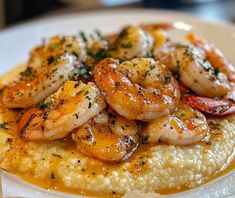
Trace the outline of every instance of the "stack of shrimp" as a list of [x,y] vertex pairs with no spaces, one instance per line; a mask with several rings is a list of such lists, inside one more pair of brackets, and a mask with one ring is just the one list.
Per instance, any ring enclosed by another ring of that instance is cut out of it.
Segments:
[[55,36],[32,51],[25,71],[21,72],[21,79],[5,87],[3,91],[3,103],[7,108],[23,108],[23,113],[18,122],[19,136],[24,139],[31,141],[51,141],[71,136],[80,152],[86,155],[108,163],[117,163],[126,159],[142,144],[156,144],[162,142],[174,145],[188,145],[196,143],[204,139],[210,132],[206,116],[226,116],[235,112],[234,101],[234,92],[235,70],[233,66],[225,56],[211,44],[191,33],[187,37],[189,44],[176,43],[169,38],[168,33],[174,27],[169,24],[141,24],[136,26],[129,26],[122,29],[120,33],[104,36],[98,32],[96,36],[89,38],[83,34],[76,36]]

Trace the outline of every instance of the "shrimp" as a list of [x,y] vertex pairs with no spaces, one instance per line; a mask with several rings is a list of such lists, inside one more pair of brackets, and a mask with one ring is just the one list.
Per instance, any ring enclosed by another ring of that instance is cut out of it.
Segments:
[[206,55],[206,57],[212,65],[214,67],[218,69],[225,74],[226,74],[230,81],[235,81],[235,69],[234,65],[230,62],[220,50],[216,48],[205,40],[198,37],[195,34],[191,33],[187,35],[187,39],[194,45],[204,51]]
[[108,110],[105,110],[100,113],[91,119],[86,123],[82,126],[74,130],[72,134],[72,138],[76,143],[78,149],[83,153],[88,156],[93,157],[100,160],[105,162],[114,164],[119,162],[128,158],[132,153],[137,148],[139,140],[139,127],[135,121],[128,120],[112,111]]
[[104,93],[106,101],[113,109],[121,115],[131,120],[135,119],[145,121],[151,120],[168,114],[176,107],[180,96],[178,86],[176,81],[166,67],[150,58],[137,58],[130,61],[126,61],[120,64],[114,59],[107,58],[103,60],[98,64],[96,66],[94,70],[94,76],[95,82],[101,91]]
[[55,36],[50,39],[48,43],[38,47],[31,52],[31,56],[28,62],[28,66],[25,71],[21,72],[21,77],[19,81],[15,82],[4,89],[3,96],[3,102],[6,107],[13,108],[26,108],[31,107],[37,104],[48,96],[56,91],[62,84],[68,80],[73,76],[73,71],[76,64],[77,58],[82,61],[84,58],[84,53],[85,49],[82,42],[74,37],[69,36],[65,37]]
[[138,26],[129,26],[125,28],[118,34],[112,34],[104,36],[101,32],[97,31],[95,35],[93,35],[91,40],[88,40],[88,55],[86,63],[89,66],[93,66],[102,59],[106,57],[110,57],[118,58],[122,60],[125,60],[137,57],[147,57],[151,56],[153,46],[156,47],[162,44],[166,39],[166,30],[170,29],[173,25],[165,23],[160,24],[142,24]]
[[120,32],[120,33],[114,44],[114,50],[110,50],[109,54],[110,52],[111,57],[116,58],[123,60],[127,60],[138,57],[149,57],[153,48],[153,39],[151,35],[146,31],[145,31],[139,27],[135,26],[130,26],[125,28]]
[[143,136],[146,141],[150,143],[155,143],[159,140],[175,145],[187,145],[195,143],[203,139],[208,132],[209,132],[209,128],[206,119],[204,115],[198,111],[193,109],[187,105],[183,104],[180,104],[175,112],[171,115],[165,116],[167,117],[158,118],[148,123],[146,127],[143,131]]
[[64,137],[69,134],[72,130],[81,125],[85,123],[91,118],[96,115],[104,109],[106,105],[104,101],[100,96],[100,92],[94,83],[90,82],[86,84],[75,81],[68,81],[56,92],[50,96],[41,103],[40,104],[40,108],[33,108],[26,110],[20,119],[18,125],[21,137],[28,140],[50,140],[59,139]]
[[178,85],[181,93],[181,97],[183,101],[194,109],[204,113],[211,114],[215,116],[223,116],[230,115],[235,113],[235,106],[232,101],[234,101],[235,97],[234,92],[235,86],[232,82],[231,87],[231,91],[228,92],[227,95],[222,98],[211,98],[207,97],[197,96],[191,93],[190,92],[183,84],[179,83]]
[[191,89],[200,96],[214,97],[218,97],[223,96],[230,90],[230,85],[226,76],[226,75],[221,72],[217,73],[215,69],[211,65],[200,53],[197,49],[189,46],[182,45],[178,45],[175,52],[176,61],[178,69],[179,80],[185,85]]
[[[226,115],[229,113],[227,112],[232,106],[232,102],[228,100],[222,99],[215,99],[211,98],[189,95],[185,97],[185,102],[189,105],[195,109],[200,110],[198,111],[204,112],[209,114],[218,115]],[[232,112],[230,109],[229,114],[233,113]]]

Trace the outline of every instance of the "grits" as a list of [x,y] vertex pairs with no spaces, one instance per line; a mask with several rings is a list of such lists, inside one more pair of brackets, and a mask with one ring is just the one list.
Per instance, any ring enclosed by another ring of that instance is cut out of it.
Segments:
[[11,172],[24,178],[45,188],[49,188],[71,192],[84,193],[90,195],[110,196],[115,195],[122,195],[129,191],[138,190],[145,192],[154,192],[164,193],[164,192],[185,190],[185,187],[190,188],[197,186],[207,181],[227,163],[228,158],[232,155],[235,145],[235,116],[217,119],[209,119],[212,132],[210,139],[194,145],[186,146],[175,146],[163,144],[154,145],[147,148],[141,148],[128,160],[117,165],[109,165],[97,160],[82,155],[76,148],[73,142],[68,137],[63,140],[48,142],[28,142],[19,138],[17,130],[16,121],[20,113],[12,110],[8,110],[1,106],[0,113],[0,117],[1,123],[6,122],[6,129],[1,128],[0,145],[0,167],[5,170]]

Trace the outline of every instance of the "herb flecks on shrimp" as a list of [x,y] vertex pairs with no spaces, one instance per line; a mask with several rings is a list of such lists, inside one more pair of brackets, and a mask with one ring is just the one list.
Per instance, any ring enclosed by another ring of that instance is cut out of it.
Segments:
[[4,89],[3,98],[4,105],[11,108],[25,108],[32,107],[37,104],[48,96],[53,93],[65,82],[70,79],[73,74],[73,69],[74,71],[76,61],[82,61],[86,58],[84,52],[85,48],[83,43],[78,39],[72,36],[63,37],[59,36],[55,36],[50,39],[47,43],[40,46],[34,49],[31,53],[30,59],[29,59],[26,70],[25,70],[20,73],[21,77],[18,81],[11,84]]
[[[193,34],[187,36],[190,44],[175,43],[169,36],[167,32],[173,28],[172,24],[162,23],[164,24],[143,24],[125,27],[120,32],[106,35],[97,30],[91,36],[81,31],[78,37],[70,36],[55,36],[32,51],[26,69],[20,72],[20,79],[5,87],[3,91],[3,104],[9,108],[26,108],[18,121],[19,134],[21,138],[29,140],[50,140],[61,139],[70,134],[78,150],[85,155],[112,164],[118,163],[130,157],[140,143],[156,144],[160,142],[175,145],[188,145],[197,143],[210,133],[210,128],[207,122],[206,115],[221,116],[235,114],[235,68],[222,53],[211,44]],[[6,130],[5,124],[2,128]]]

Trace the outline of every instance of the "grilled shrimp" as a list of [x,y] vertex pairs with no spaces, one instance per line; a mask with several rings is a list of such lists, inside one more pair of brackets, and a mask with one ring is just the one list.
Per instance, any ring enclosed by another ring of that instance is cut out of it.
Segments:
[[130,61],[126,61],[119,65],[116,59],[105,59],[95,66],[94,75],[95,82],[99,88],[105,95],[105,99],[110,106],[121,115],[129,119],[135,119],[145,121],[151,120],[161,116],[169,114],[177,105],[179,98],[179,92],[177,83],[166,67],[150,58],[137,58]]
[[34,108],[27,110],[20,119],[18,124],[21,137],[30,140],[48,140],[59,139],[64,137],[74,129],[79,126],[85,123],[91,118],[103,110],[106,106],[104,100],[100,97],[100,93],[98,89],[94,83],[90,82],[86,84],[73,81],[68,81],[56,92],[50,96],[40,103],[40,108]]
[[217,73],[210,63],[203,56],[198,50],[189,46],[182,45],[178,45],[176,48],[175,55],[179,78],[186,86],[190,88],[197,94],[201,96],[214,97],[224,96],[230,89],[230,86],[226,75],[221,72]]
[[118,36],[117,40],[115,41],[114,46],[115,50],[111,51],[110,52],[111,57],[116,58],[123,60],[128,60],[133,58],[142,57],[149,57],[153,48],[153,39],[151,35],[146,31],[145,31],[139,27],[135,26],[131,26],[123,29]]
[[73,71],[77,58],[82,62],[85,58],[85,48],[83,43],[78,39],[74,37],[70,36],[65,37],[55,36],[50,39],[48,43],[36,48],[31,52],[31,56],[28,62],[28,66],[25,71],[21,72],[21,78],[16,82],[6,87],[3,93],[3,101],[4,105],[10,108],[26,108],[31,107],[37,104],[48,96],[54,92],[66,81],[73,75]]
[[134,121],[128,120],[112,111],[108,110],[105,110],[100,113],[91,119],[86,123],[82,126],[74,130],[72,134],[72,138],[76,143],[78,149],[84,154],[109,163],[117,163],[128,158],[131,154],[137,147],[139,140],[138,129],[138,124]]
[[143,132],[143,137],[150,143],[156,143],[159,139],[164,142],[175,145],[187,145],[195,143],[199,141],[204,138],[207,133],[209,132],[209,128],[206,119],[204,115],[198,111],[193,109],[187,105],[183,104],[180,104],[175,112],[171,115],[164,117],[156,119],[147,124],[147,125]]

